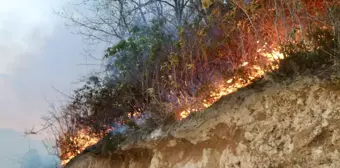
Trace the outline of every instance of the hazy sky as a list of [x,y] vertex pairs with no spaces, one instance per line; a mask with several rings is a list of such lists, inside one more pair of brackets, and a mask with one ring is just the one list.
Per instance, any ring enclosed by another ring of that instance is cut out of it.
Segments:
[[[82,52],[86,45],[85,45],[80,36],[72,34],[65,28],[63,19],[53,13],[53,9],[58,10],[69,0],[0,0],[0,140],[5,141],[1,143],[0,158],[2,164],[10,164],[7,155],[21,155],[27,151],[28,147],[25,139],[21,138],[23,130],[32,128],[34,125],[37,129],[42,123],[41,116],[46,115],[48,111],[48,101],[53,101],[64,98],[51,88],[52,86],[66,93],[70,93],[76,86],[71,82],[77,82],[79,78],[87,74],[97,67],[80,66],[79,64],[90,63],[95,60],[87,60]],[[31,148],[42,148],[37,146]]]
[[[48,109],[48,104],[46,99],[50,101],[56,100],[58,93],[53,90],[52,86],[57,88],[66,93],[70,93],[73,87],[72,82],[77,82],[79,78],[91,71],[93,67],[78,65],[86,63],[85,55],[82,53],[85,46],[80,36],[72,34],[65,27],[62,18],[54,14],[53,9],[58,10],[65,4],[67,0],[58,1],[54,0],[0,0],[0,128],[8,128],[20,131],[30,128],[34,125],[38,127],[41,123],[40,117],[46,113]],[[95,60],[87,60],[92,62]]]
[[[56,157],[48,154],[46,149],[40,140],[33,140],[23,136],[23,134],[9,129],[0,128],[0,158],[1,168],[57,168],[54,166],[58,161]],[[25,166],[21,167],[22,163]]]

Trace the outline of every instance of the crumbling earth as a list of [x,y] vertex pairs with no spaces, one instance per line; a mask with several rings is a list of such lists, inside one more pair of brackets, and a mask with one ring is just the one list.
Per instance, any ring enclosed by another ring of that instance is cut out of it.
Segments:
[[113,168],[117,167],[132,168],[236,168],[305,167],[340,167],[340,77],[337,73],[339,68],[333,67],[311,74],[311,73],[284,80],[271,78],[264,79],[223,98],[205,111],[194,114],[187,119],[165,128],[159,128],[145,138],[130,140],[121,145],[119,149],[111,152],[107,155],[102,155],[89,152],[79,155],[66,166],[72,168]]

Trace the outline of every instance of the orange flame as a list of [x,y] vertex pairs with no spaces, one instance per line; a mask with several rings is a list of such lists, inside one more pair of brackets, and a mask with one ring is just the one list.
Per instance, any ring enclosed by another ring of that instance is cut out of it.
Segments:
[[[76,134],[69,138],[70,143],[73,146],[77,147],[76,150],[67,152],[68,153],[64,154],[61,165],[66,165],[69,161],[86,149],[86,148],[95,144],[104,136],[102,135],[96,134],[92,134],[88,133],[91,131],[88,129],[81,129],[83,130],[79,130]],[[133,114],[133,118],[137,119],[141,114],[141,113],[137,111],[138,110],[140,111],[141,109],[137,109]],[[113,128],[107,128],[107,133],[115,129]],[[131,117],[131,113],[129,113],[127,114],[129,118]],[[62,147],[69,147],[69,145],[66,145]]]
[[209,107],[217,101],[223,96],[227,95],[236,91],[240,88],[244,87],[252,83],[252,79],[253,80],[260,77],[264,75],[266,71],[269,71],[274,70],[279,68],[277,62],[285,57],[284,56],[283,54],[279,52],[279,48],[275,48],[270,52],[265,52],[264,48],[266,47],[266,43],[263,47],[256,51],[260,54],[259,55],[267,59],[268,63],[270,67],[269,70],[268,70],[257,65],[250,65],[249,62],[243,62],[240,67],[246,67],[250,69],[250,73],[246,78],[244,77],[235,77],[230,79],[226,81],[221,82],[217,84],[216,85],[212,91],[210,91],[208,98],[204,99],[200,104],[194,105],[197,108],[188,108],[184,110],[179,113],[179,119],[182,120],[188,117],[190,113],[199,111]]
[[[249,69],[250,73],[247,77],[234,77],[216,84],[213,90],[209,92],[208,98],[203,99],[203,101],[196,105],[192,105],[188,108],[184,110],[179,113],[179,120],[183,120],[190,115],[190,113],[199,111],[209,107],[217,101],[223,96],[227,95],[234,92],[238,89],[247,86],[253,82],[251,81],[264,75],[267,70],[263,68],[258,65],[252,65],[248,62],[244,62],[239,66]],[[62,161],[62,165],[66,164],[73,158],[84,150],[89,146],[96,144],[103,136],[97,135],[90,135],[85,129],[79,131],[70,139],[72,144],[78,147],[75,153],[70,152],[66,153]],[[270,52],[265,52],[264,48],[266,46],[262,46],[264,47],[256,51],[260,54],[260,56],[266,58],[271,70],[275,70],[279,67],[276,63],[285,56],[281,53],[280,53],[278,48],[274,49]],[[142,114],[136,110],[133,114],[133,117],[136,118]],[[131,113],[128,113],[128,117],[131,117]]]
[[[62,159],[62,160],[61,164],[64,165],[66,164],[77,155],[79,154],[86,149],[86,148],[95,144],[101,139],[101,136],[97,135],[92,135],[88,133],[88,130],[84,129],[83,130],[79,130],[76,134],[69,138],[70,143],[71,143],[78,148],[76,150],[67,152],[64,156],[65,159]],[[67,145],[66,146],[67,148]]]

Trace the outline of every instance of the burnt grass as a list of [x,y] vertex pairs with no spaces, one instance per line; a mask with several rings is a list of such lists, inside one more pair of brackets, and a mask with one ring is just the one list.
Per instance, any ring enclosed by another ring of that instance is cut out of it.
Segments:
[[[285,46],[284,49],[285,58],[279,61],[279,68],[274,71],[265,73],[265,76],[254,80],[251,84],[238,90],[250,89],[261,90],[265,88],[268,83],[280,83],[284,81],[290,81],[298,76],[309,75],[316,76],[321,79],[332,78],[331,75],[335,72],[340,79],[340,67],[335,65],[340,63],[340,54],[336,52],[337,46],[332,42],[337,41],[333,39],[330,44],[326,42],[319,49],[312,51],[307,51],[303,46],[295,45],[297,46],[289,45]],[[157,127],[146,125],[145,128],[141,127],[137,129],[130,129],[127,133],[114,135],[108,134],[96,144],[85,149],[81,154],[87,153],[89,152],[98,155],[105,155],[119,151],[120,146],[123,144],[128,144],[135,143],[144,139]],[[160,126],[164,129],[170,129],[175,124],[177,124],[184,121],[177,121],[172,115],[169,120]],[[197,113],[188,116],[185,120],[195,117]],[[340,88],[340,80],[339,81],[339,86]]]

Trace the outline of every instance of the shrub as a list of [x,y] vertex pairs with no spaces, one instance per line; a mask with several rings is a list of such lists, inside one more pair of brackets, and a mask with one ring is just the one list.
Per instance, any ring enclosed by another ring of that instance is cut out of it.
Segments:
[[[67,108],[67,115],[72,123],[62,136],[67,136],[87,127],[91,128],[91,134],[103,136],[109,125],[115,122],[120,122],[136,129],[141,128],[129,116],[147,114],[149,123],[143,127],[154,127],[166,123],[170,123],[178,119],[178,112],[191,107],[198,109],[206,108],[201,104],[205,100],[215,100],[211,93],[219,90],[219,83],[226,87],[235,83],[227,83],[226,79],[239,79],[238,83],[245,84],[251,82],[255,69],[263,71],[271,70],[276,61],[263,55],[281,48],[286,58],[280,62],[280,72],[289,75],[318,67],[324,64],[331,63],[339,54],[340,28],[338,19],[339,13],[339,1],[299,0],[275,1],[259,0],[253,1],[248,4],[233,1],[226,3],[218,1],[205,1],[204,22],[189,21],[179,26],[177,34],[167,30],[169,24],[165,18],[155,18],[150,25],[134,26],[129,32],[130,36],[121,40],[107,49],[104,58],[107,64],[105,78],[93,77],[81,88],[75,91],[74,99]],[[68,138],[57,141],[63,145]]]

